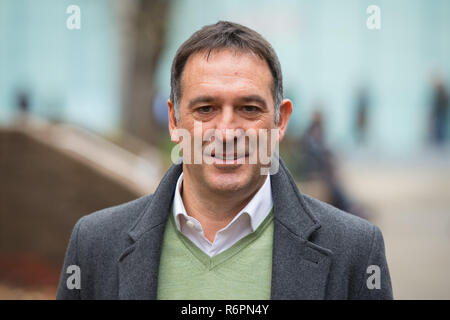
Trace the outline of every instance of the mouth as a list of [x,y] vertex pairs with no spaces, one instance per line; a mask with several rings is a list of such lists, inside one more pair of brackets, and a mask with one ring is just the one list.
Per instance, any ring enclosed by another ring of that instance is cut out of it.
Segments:
[[216,155],[214,152],[211,156],[214,158],[222,160],[235,160],[247,157],[249,155],[247,154],[242,154],[238,155],[237,153],[231,154],[223,154],[217,153]]
[[213,153],[212,152],[211,157],[213,160],[213,164],[218,165],[223,165],[227,166],[232,165],[240,165],[245,163],[245,159],[248,158],[249,154],[247,153],[240,153],[242,154],[234,153],[230,154],[218,153]]

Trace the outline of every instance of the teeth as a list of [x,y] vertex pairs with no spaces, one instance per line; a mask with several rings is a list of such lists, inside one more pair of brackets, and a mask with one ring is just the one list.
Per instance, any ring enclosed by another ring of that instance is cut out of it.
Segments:
[[233,160],[235,159],[234,155],[232,156],[216,155],[217,158],[224,160]]
[[216,154],[215,157],[220,159],[223,160],[233,160],[241,158],[242,156],[226,155],[222,155]]

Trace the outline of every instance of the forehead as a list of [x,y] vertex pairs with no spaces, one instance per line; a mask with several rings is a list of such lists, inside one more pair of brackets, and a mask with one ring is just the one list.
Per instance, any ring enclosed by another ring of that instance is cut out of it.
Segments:
[[186,64],[181,77],[182,97],[186,95],[189,96],[197,94],[203,94],[205,90],[212,91],[217,91],[223,93],[243,93],[247,94],[251,93],[271,96],[272,82],[272,75],[266,61],[255,54],[251,52],[243,52],[236,50],[224,49],[207,52],[199,52],[190,56]]

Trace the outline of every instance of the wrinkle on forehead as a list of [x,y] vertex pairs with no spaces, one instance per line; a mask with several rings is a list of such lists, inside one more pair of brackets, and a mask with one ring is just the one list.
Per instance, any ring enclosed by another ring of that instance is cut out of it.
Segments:
[[[267,62],[256,54],[252,52],[243,51],[238,49],[221,49],[223,50],[204,51],[196,53],[189,57],[182,75],[182,87],[185,89],[192,85],[201,83],[206,79],[212,80],[216,79],[229,77],[231,81],[235,77],[241,78],[253,83],[261,81],[264,82],[264,90],[272,91],[272,76]],[[213,64],[214,61],[218,64]]]

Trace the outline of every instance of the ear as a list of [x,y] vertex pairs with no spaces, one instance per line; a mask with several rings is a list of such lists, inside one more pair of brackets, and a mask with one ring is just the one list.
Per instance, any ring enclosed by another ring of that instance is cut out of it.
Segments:
[[277,125],[278,129],[279,139],[280,142],[282,140],[286,131],[289,119],[292,113],[292,109],[293,109],[291,100],[287,99],[284,99],[280,107],[279,121]]
[[175,108],[173,104],[170,99],[167,101],[168,107],[168,120],[169,130],[172,142],[179,143],[179,138],[177,133],[177,121],[175,115]]

